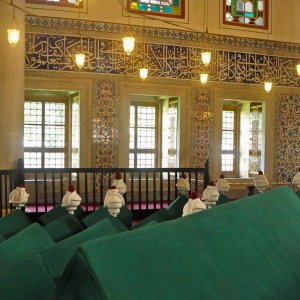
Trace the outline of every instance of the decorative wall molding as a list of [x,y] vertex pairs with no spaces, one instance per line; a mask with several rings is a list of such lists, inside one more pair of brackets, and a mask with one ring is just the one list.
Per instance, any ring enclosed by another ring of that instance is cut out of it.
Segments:
[[30,15],[26,17],[25,23],[27,32],[38,32],[49,33],[54,32],[64,34],[76,33],[80,30],[82,34],[87,34],[92,33],[91,37],[96,37],[100,33],[111,38],[113,34],[120,36],[130,30],[136,37],[151,38],[151,42],[161,42],[166,39],[175,44],[183,42],[185,46],[193,42],[214,48],[225,49],[232,47],[236,50],[241,50],[252,49],[252,52],[256,52],[255,49],[259,50],[260,53],[266,53],[270,51],[277,55],[284,55],[284,53],[290,56],[292,52],[294,56],[300,58],[300,44],[275,41],[222,35],[196,31],[190,31],[171,29],[129,25],[114,23],[80,20],[60,18],[42,17]]
[[[200,57],[203,49],[198,47],[178,46],[168,44],[137,43],[134,54],[129,56],[124,53],[121,41],[91,38],[82,38],[83,48],[86,55],[86,62],[82,71],[77,68],[74,59],[75,53],[79,51],[81,46],[81,38],[77,36],[33,33],[26,33],[26,50],[25,63],[26,69],[75,72],[84,72],[133,76],[137,76],[146,58],[150,69],[149,77],[164,78],[172,78],[188,80],[198,80],[203,68]],[[208,68],[210,76],[210,81],[235,83],[262,84],[267,78],[279,86],[299,87],[299,77],[296,73],[295,67],[298,59],[292,58],[226,50],[212,50],[212,61]]]

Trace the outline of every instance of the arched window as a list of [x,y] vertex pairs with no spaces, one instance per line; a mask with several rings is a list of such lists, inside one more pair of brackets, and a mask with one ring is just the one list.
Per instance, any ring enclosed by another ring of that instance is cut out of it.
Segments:
[[260,29],[268,29],[269,17],[269,0],[223,0],[223,22],[224,24],[240,26],[249,27]]
[[184,18],[185,16],[185,0],[128,0],[128,7],[129,11],[134,12],[138,12],[144,14],[149,14],[161,16],[165,16],[177,18]]

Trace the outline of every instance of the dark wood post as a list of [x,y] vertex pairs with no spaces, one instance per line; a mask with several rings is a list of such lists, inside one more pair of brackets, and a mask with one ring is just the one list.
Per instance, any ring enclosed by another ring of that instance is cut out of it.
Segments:
[[17,167],[17,171],[15,181],[15,187],[22,185],[25,186],[24,168],[24,160],[22,159],[18,159]]
[[210,180],[209,169],[209,162],[210,161],[206,160],[204,170],[205,168],[204,175],[204,188],[203,186],[204,190],[207,186]]

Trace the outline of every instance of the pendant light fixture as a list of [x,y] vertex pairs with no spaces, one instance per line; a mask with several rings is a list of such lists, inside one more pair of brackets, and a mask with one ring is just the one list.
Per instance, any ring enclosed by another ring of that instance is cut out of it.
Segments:
[[269,93],[271,91],[272,87],[272,82],[268,81],[264,83],[264,87],[266,92]]
[[205,66],[208,66],[211,60],[211,52],[206,51],[201,53],[201,57],[202,61]]
[[[140,77],[144,82],[148,76],[149,69],[148,71],[147,56],[146,45],[144,42],[144,52],[143,63],[142,68],[139,69],[139,73]],[[143,19],[143,25],[145,28],[145,16]]]
[[300,64],[298,64],[297,66],[296,64],[297,73],[300,77]]
[[206,73],[201,73],[200,76],[200,81],[202,85],[205,85],[207,83],[208,79],[208,74]]
[[148,68],[143,68],[139,69],[140,78],[143,80],[147,80],[146,79],[148,76]]
[[84,67],[85,59],[85,54],[82,52],[78,52],[80,53],[76,53],[75,56],[75,61],[78,68],[81,69]]
[[[129,33],[127,36],[122,38],[123,42],[123,47],[126,54],[129,55],[133,52],[135,44],[135,38]],[[129,32],[130,30],[130,13],[128,16],[128,22]]]
[[[204,33],[204,28],[206,28],[205,32],[208,34],[207,14],[208,9],[207,0],[204,0],[204,10],[203,8],[204,13],[203,18],[203,31]],[[207,67],[209,64],[211,60],[211,52],[206,50],[201,53],[201,57],[203,64]]]
[[79,25],[78,24],[79,28],[80,44],[80,52],[77,52],[75,55],[75,62],[78,68],[81,69],[84,67],[85,59],[85,55],[83,51],[83,43],[80,31],[80,8],[78,9],[79,15],[79,21],[78,19]]
[[122,38],[123,40],[123,47],[126,54],[129,55],[133,52],[135,44],[135,38],[131,36],[127,36]]
[[8,40],[9,44],[13,46],[17,46],[15,45],[19,42],[20,34],[20,30],[16,29],[18,28],[17,25],[15,18],[15,7],[12,1],[11,0],[11,4],[13,7],[13,18],[10,26],[8,30],[7,28]]

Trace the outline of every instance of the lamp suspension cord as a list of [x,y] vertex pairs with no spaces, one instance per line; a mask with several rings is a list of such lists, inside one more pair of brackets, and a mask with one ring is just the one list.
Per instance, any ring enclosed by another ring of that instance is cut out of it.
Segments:
[[128,30],[128,35],[131,36],[133,35],[131,35],[131,31],[130,24],[131,26],[130,14],[129,10],[126,10],[128,14],[128,28],[127,32]]
[[13,2],[13,0],[11,0],[10,3],[10,4],[13,8],[13,17],[12,21],[15,25],[16,22],[15,17],[15,6]]
[[78,33],[80,37],[80,50],[81,54],[83,52],[82,37],[80,29],[81,28],[81,24],[80,11],[80,7],[78,7]]
[[204,33],[204,29],[207,34],[208,32],[208,26],[207,15],[208,5],[206,1],[207,0],[203,0],[204,4],[203,11],[204,11],[203,26],[203,31]]
[[206,1],[206,33],[208,33],[208,5],[209,5],[207,1],[208,0],[204,0]]
[[[146,67],[148,67],[146,61],[147,61],[146,58],[146,44],[144,40],[144,64],[143,62],[144,67],[148,68]],[[145,27],[145,16],[143,16],[143,30]]]
[[267,80],[271,79],[268,77],[270,77],[269,70],[269,58],[271,54],[271,49],[269,43],[269,33],[267,33],[267,51],[266,62],[266,66]]

